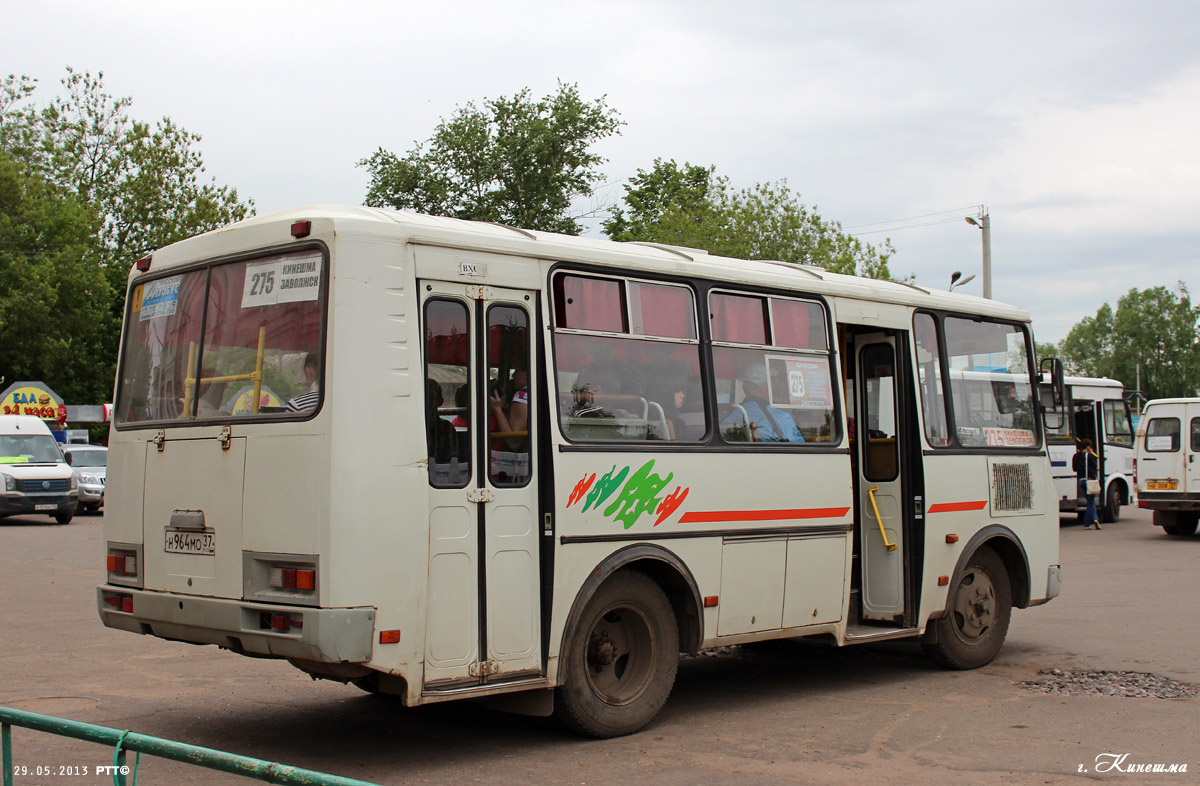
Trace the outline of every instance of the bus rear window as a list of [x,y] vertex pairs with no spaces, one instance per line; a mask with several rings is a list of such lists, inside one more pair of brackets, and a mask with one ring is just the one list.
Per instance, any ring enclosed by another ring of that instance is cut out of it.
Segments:
[[1145,440],[1145,448],[1147,452],[1177,452],[1180,448],[1180,442],[1181,424],[1179,418],[1153,418],[1148,423]]
[[220,264],[137,284],[130,292],[115,416],[117,426],[144,422],[224,420],[261,416],[309,416],[319,408],[322,361],[324,256],[319,249],[310,249]]

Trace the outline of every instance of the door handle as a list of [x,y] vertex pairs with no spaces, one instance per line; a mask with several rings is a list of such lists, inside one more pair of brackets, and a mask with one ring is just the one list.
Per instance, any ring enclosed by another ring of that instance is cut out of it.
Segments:
[[877,505],[875,498],[874,493],[879,487],[873,486],[868,489],[868,493],[876,518],[884,545],[889,552],[894,551],[898,546],[890,542],[887,537]]

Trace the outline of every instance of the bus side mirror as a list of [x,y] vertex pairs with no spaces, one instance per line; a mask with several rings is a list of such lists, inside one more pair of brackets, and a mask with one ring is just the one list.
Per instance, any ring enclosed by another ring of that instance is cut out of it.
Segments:
[[1060,359],[1056,358],[1043,358],[1040,363],[1041,379],[1050,386],[1052,401],[1052,407],[1048,407],[1043,401],[1042,409],[1045,427],[1054,430],[1062,428],[1066,421],[1065,404],[1066,400],[1064,374],[1063,365]]

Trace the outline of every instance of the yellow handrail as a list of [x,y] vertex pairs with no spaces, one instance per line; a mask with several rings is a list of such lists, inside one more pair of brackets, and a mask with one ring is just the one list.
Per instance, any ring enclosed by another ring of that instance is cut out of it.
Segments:
[[886,534],[875,498],[874,492],[878,490],[878,486],[873,486],[868,489],[868,493],[881,535],[884,545],[889,552],[896,549],[897,545],[890,542]]
[[[263,377],[263,367],[265,352],[265,326],[260,326],[256,357],[255,371],[247,373],[204,377],[185,376],[184,413],[190,413],[192,396],[197,384],[209,384],[218,382],[241,381],[254,381],[253,401],[251,403],[252,413],[257,414],[259,410]],[[196,348],[196,342],[189,342],[189,353],[187,373],[194,373],[192,367],[195,362]]]
[[256,359],[256,368],[253,376],[254,382],[253,400],[251,406],[252,410],[252,414],[257,414],[259,409],[263,376],[262,370],[263,368],[265,336],[265,325],[260,325],[258,345]]

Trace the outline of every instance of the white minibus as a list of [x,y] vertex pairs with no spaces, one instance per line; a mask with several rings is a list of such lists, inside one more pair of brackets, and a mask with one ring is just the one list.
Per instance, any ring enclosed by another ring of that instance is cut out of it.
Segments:
[[1012,609],[1047,603],[1060,589],[1058,506],[1046,451],[1028,313],[998,302],[783,263],[720,258],[696,250],[577,237],[371,208],[324,206],[260,216],[162,248],[131,270],[117,381],[105,521],[106,581],[96,590],[99,613],[108,627],[286,661],[312,675],[398,696],[407,706],[485,696],[525,713],[558,715],[568,727],[599,738],[631,733],[652,721],[672,690],[679,653],[786,637],[822,637],[840,646],[912,638],[947,668],[974,668],[992,661],[1004,641]]
[[1200,451],[1200,398],[1154,399],[1145,405],[1138,428],[1136,448],[1135,475],[1139,507],[1152,510],[1154,524],[1162,527],[1167,534],[1185,536],[1195,534],[1200,517],[1200,464],[1195,460]]

